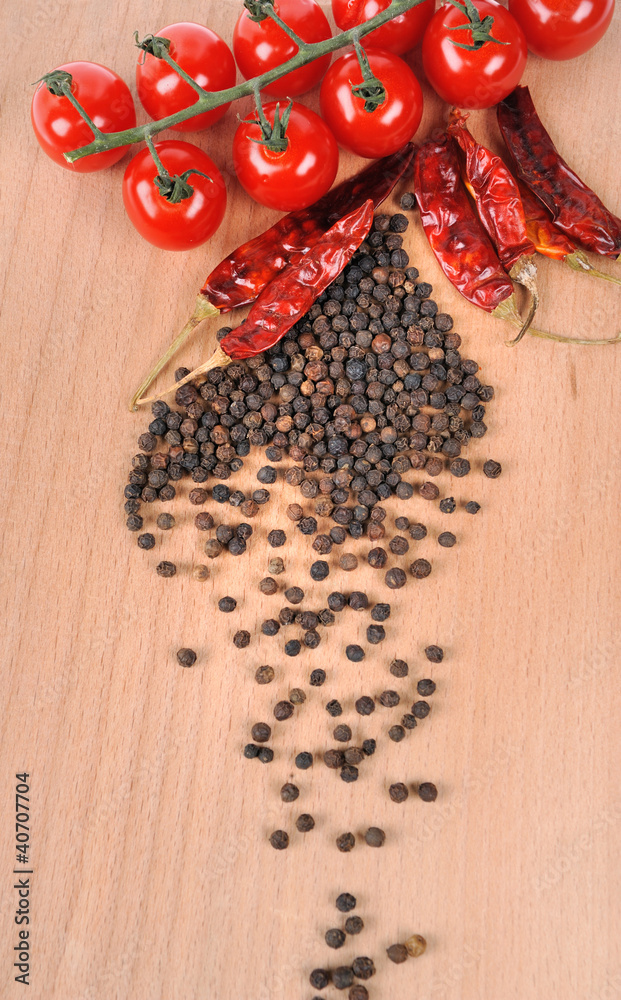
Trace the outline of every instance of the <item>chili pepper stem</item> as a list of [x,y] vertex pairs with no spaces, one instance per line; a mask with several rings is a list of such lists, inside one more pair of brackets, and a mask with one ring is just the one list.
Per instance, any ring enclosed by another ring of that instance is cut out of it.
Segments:
[[137,400],[138,405],[151,403],[173,392],[206,372],[218,367],[225,367],[232,363],[233,359],[219,346],[211,357],[203,364],[199,366],[185,377],[166,390],[154,396]]
[[[583,345],[602,346],[621,342],[621,333],[611,338],[596,339],[576,338],[548,332],[529,327],[527,331],[529,335],[562,343]],[[520,327],[524,324],[516,308],[514,296],[510,298],[499,304],[493,312],[494,316]],[[517,341],[506,341],[507,346],[511,346]]]
[[204,295],[198,294],[196,302],[195,310],[180,333],[141,384],[131,398],[129,406],[130,411],[135,411],[141,404],[153,401],[141,398],[152,383],[171,358],[176,354],[195,329],[203,320],[219,314],[219,309],[213,305]]
[[536,281],[537,271],[535,263],[532,259],[522,259],[511,268],[510,276],[529,291],[531,298],[530,307],[526,318],[517,336],[511,341],[507,341],[507,346],[514,346],[520,341],[531,325],[539,304],[539,295]]
[[577,271],[586,273],[591,276],[600,278],[616,284],[621,284],[621,279],[598,270],[594,268],[580,251],[576,251],[565,258],[565,262],[573,269]]

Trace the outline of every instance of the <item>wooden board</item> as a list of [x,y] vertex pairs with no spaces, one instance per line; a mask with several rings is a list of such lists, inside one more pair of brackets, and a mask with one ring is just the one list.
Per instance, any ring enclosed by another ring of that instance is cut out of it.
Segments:
[[[30,133],[30,82],[66,60],[85,58],[111,65],[131,82],[136,55],[131,38],[180,19],[202,20],[230,39],[237,2],[24,0],[2,7],[2,417],[3,501],[0,507],[4,689],[2,728],[0,996],[9,1000],[25,994],[14,978],[14,774],[30,772],[32,817],[31,998],[53,1000],[312,1000],[307,974],[315,966],[371,954],[379,970],[370,987],[373,1000],[419,997],[428,1000],[608,1000],[621,994],[619,841],[621,805],[619,781],[619,399],[621,348],[570,348],[528,338],[516,351],[502,346],[507,329],[462,302],[442,278],[414,221],[406,240],[412,256],[496,392],[488,413],[489,434],[472,449],[473,474],[463,481],[439,479],[443,492],[483,505],[475,519],[459,508],[450,518],[422,500],[389,504],[389,526],[398,512],[426,521],[430,534],[417,551],[434,559],[432,577],[393,594],[387,641],[358,666],[343,661],[344,644],[363,634],[368,615],[349,615],[317,650],[285,663],[279,640],[262,637],[240,654],[230,636],[278,612],[283,596],[260,597],[257,584],[267,570],[269,528],[287,527],[285,583],[305,586],[311,607],[326,588],[309,580],[310,544],[287,524],[283,507],[300,496],[280,481],[256,525],[248,556],[219,560],[202,586],[184,572],[164,581],[153,572],[157,558],[175,558],[184,571],[202,554],[186,503],[171,505],[180,525],[150,553],[139,552],[124,526],[121,488],[146,416],[129,415],[125,402],[144,372],[186,318],[203,277],[221,256],[276,216],[248,202],[231,174],[229,148],[235,113],[198,140],[226,173],[231,208],[217,237],[205,249],[178,256],[157,251],[138,239],[125,216],[120,195],[124,162],[104,174],[73,176],[47,161]],[[555,65],[530,58],[525,76],[544,120],[577,171],[618,211],[621,17],[617,14],[605,41],[580,60]],[[619,329],[618,289],[542,261],[540,326],[593,336]],[[343,699],[356,738],[385,735],[358,785],[346,785],[320,765],[299,776],[302,796],[293,807],[281,804],[277,790],[290,775],[295,751],[329,746],[332,724],[322,705],[330,696]],[[387,665],[394,655],[409,660],[412,676],[399,686],[409,702],[417,678],[430,674],[438,683],[431,717],[400,746],[384,739],[391,713],[378,711],[365,727],[351,709],[354,697],[390,686]],[[276,760],[267,768],[241,758],[251,724],[320,664],[330,676],[289,723],[276,727]],[[327,954],[322,935],[339,922],[333,899],[341,891],[355,892],[366,931],[338,954]],[[305,810],[314,813],[318,827],[281,854],[270,849],[266,836]],[[376,852],[360,843],[348,857],[335,851],[335,835],[371,824],[386,828],[387,846]],[[386,787],[396,781],[436,781],[438,802],[391,804]],[[383,949],[417,931],[430,942],[425,957],[395,968]],[[388,597],[382,578],[365,565],[353,579],[377,601]],[[442,121],[443,109],[427,92],[422,136]],[[213,344],[213,327],[199,337],[183,361],[196,364]],[[278,679],[268,688],[257,688],[252,674],[259,663],[273,663]],[[478,113],[472,123],[478,136],[497,142],[491,113]],[[173,657],[182,644],[198,649],[197,667],[182,671]],[[427,665],[421,650],[428,643],[440,643],[447,653],[441,666]],[[489,456],[503,462],[503,476],[493,483],[482,476],[481,465]],[[449,526],[459,537],[454,550],[439,550],[436,532]],[[239,600],[234,615],[218,614],[216,600],[227,592]],[[262,457],[254,454],[237,481],[249,488]],[[331,587],[353,588],[331,555]],[[358,165],[344,155],[342,175]],[[369,543],[348,546],[363,556]]]

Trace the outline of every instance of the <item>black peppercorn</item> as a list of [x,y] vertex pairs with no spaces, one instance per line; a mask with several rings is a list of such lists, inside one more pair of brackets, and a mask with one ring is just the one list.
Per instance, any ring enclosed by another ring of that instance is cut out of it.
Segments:
[[475,501],[468,501],[465,505],[465,509],[468,513],[472,514],[476,514],[481,509],[479,504]]
[[276,593],[278,588],[275,580],[270,577],[266,577],[260,581],[259,588],[262,593],[268,596],[270,596]]
[[266,665],[262,665],[257,670],[255,674],[255,679],[258,684],[265,684],[270,683],[273,681],[275,674],[273,667]]
[[338,836],[336,842],[338,850],[344,853],[349,853],[355,846],[355,836],[349,832]]
[[358,768],[353,765],[345,764],[341,769],[340,776],[343,781],[347,783],[351,783],[358,780],[359,774]]
[[391,608],[390,604],[384,603],[377,603],[371,611],[371,616],[374,621],[383,622],[390,618]]
[[411,713],[407,713],[402,717],[401,724],[404,729],[409,730],[416,728],[417,724],[417,720],[415,716]]
[[383,707],[391,708],[397,706],[400,702],[400,697],[396,691],[390,690],[386,690],[380,695],[378,700]]
[[395,783],[390,786],[389,790],[389,794],[392,801],[400,804],[407,800],[409,793],[407,786],[402,783]]
[[297,587],[289,587],[285,592],[285,597],[289,603],[296,605],[301,603],[304,598],[304,592],[301,588]]
[[327,601],[329,609],[334,612],[339,612],[343,610],[347,604],[347,600],[343,594],[338,592],[333,592],[328,597],[328,601]]
[[417,688],[418,693],[422,696],[425,697],[432,695],[436,689],[436,685],[434,681],[430,679],[422,679],[418,681]]
[[417,559],[410,567],[410,572],[415,579],[425,579],[431,572],[431,565],[427,559]]
[[237,606],[237,602],[234,598],[229,596],[225,596],[219,600],[218,605],[220,611],[224,613],[230,613],[234,611]]
[[155,539],[152,533],[144,533],[138,536],[137,541],[138,547],[145,550],[151,550],[155,545]]
[[353,662],[360,662],[365,656],[365,652],[363,648],[356,644],[349,644],[345,650],[347,659]]
[[384,640],[386,635],[385,630],[382,625],[375,624],[367,626],[367,641],[371,644],[379,644]]
[[502,468],[501,464],[493,460],[489,460],[484,463],[483,468],[484,475],[489,478],[494,479],[499,477],[502,472]]
[[197,659],[197,655],[195,651],[189,648],[182,648],[177,651],[177,659],[180,665],[184,667],[189,667],[193,666]]
[[295,759],[295,764],[298,769],[304,770],[308,769],[312,766],[313,762],[313,757],[312,753],[306,751],[298,754]]
[[325,683],[326,677],[326,672],[321,668],[317,668],[311,672],[309,682],[311,686],[321,686]]
[[258,759],[263,763],[268,763],[274,760],[274,752],[271,748],[267,747],[261,747],[258,754]]
[[301,814],[296,821],[296,827],[298,831],[303,833],[311,831],[315,826],[315,819],[309,814]]
[[285,783],[282,787],[280,793],[282,801],[286,803],[290,803],[296,801],[300,794],[299,789],[295,784],[289,783]]
[[417,719],[423,719],[428,716],[430,711],[430,707],[428,703],[424,701],[418,701],[412,705],[412,712]]
[[336,989],[341,990],[349,988],[353,983],[353,972],[351,968],[343,966],[333,970],[332,975],[332,983]]
[[327,578],[329,574],[329,564],[323,560],[318,560],[311,565],[310,574],[311,578],[316,581],[321,581]]
[[456,536],[450,532],[446,531],[441,533],[438,537],[438,543],[443,547],[453,547],[456,543]]
[[275,576],[283,573],[285,569],[284,563],[281,557],[274,557],[269,560],[268,567],[269,572]]
[[444,652],[442,648],[435,645],[431,645],[426,647],[424,651],[427,659],[431,662],[436,663],[442,662],[444,656]]
[[268,619],[262,622],[261,629],[262,633],[268,636],[274,636],[279,632],[280,628],[280,623],[274,619]]
[[338,911],[344,913],[348,913],[355,909],[357,905],[356,897],[349,893],[341,893],[337,898],[335,904]]
[[369,551],[367,558],[369,565],[373,568],[382,568],[385,566],[387,559],[387,554],[386,550],[380,547],[376,547]]
[[407,577],[404,571],[400,567],[395,567],[387,571],[385,578],[386,585],[391,589],[400,589],[405,585]]
[[339,724],[335,729],[333,734],[335,739],[339,742],[347,742],[351,740],[352,736],[352,732],[350,726],[343,724]]
[[402,678],[408,675],[409,671],[408,663],[400,659],[394,659],[391,663],[389,668],[392,675],[399,678]]
[[426,526],[420,523],[416,523],[411,525],[409,529],[410,536],[415,540],[421,540],[427,536],[427,530]]
[[334,928],[327,931],[325,935],[325,939],[327,946],[333,949],[339,949],[345,944],[346,936],[342,930]]
[[140,531],[143,526],[143,518],[138,514],[130,514],[126,521],[126,525],[129,531],[133,532]]
[[369,994],[367,988],[361,984],[356,984],[350,988],[348,995],[348,1000],[369,1000]]
[[263,484],[272,484],[276,481],[277,475],[277,470],[270,466],[265,466],[258,470],[257,477],[258,481]]
[[248,759],[253,759],[257,757],[259,753],[260,747],[253,743],[248,743],[244,748],[244,757]]
[[366,716],[372,714],[375,710],[375,702],[371,697],[363,696],[355,701],[355,707],[359,715]]
[[358,565],[358,558],[352,553],[344,553],[339,560],[339,564],[340,568],[347,572],[354,571]]
[[287,833],[282,830],[276,830],[271,835],[269,839],[273,849],[280,850],[286,849],[289,845],[289,838]]
[[274,716],[279,721],[284,721],[288,719],[293,715],[294,707],[290,702],[285,700],[286,701],[279,701],[274,707]]
[[438,792],[435,784],[428,782],[424,782],[419,785],[418,789],[418,793],[421,799],[426,802],[431,802],[436,800]]
[[274,529],[269,532],[267,537],[268,539],[268,543],[273,547],[279,547],[285,544],[286,540],[286,535],[284,531],[280,529]]
[[405,730],[403,726],[399,725],[395,725],[389,729],[388,734],[390,739],[394,742],[400,742],[404,739],[405,735]]
[[177,568],[175,564],[171,562],[167,561],[162,561],[157,565],[156,570],[157,574],[162,577],[166,578],[170,578],[174,576],[177,572]]
[[206,542],[205,547],[205,552],[208,558],[215,558],[219,556],[222,551],[222,546],[217,539],[211,539]]
[[401,964],[407,960],[408,956],[408,952],[403,944],[396,944],[391,946],[387,950],[387,956],[394,964]]
[[271,727],[266,723],[257,723],[252,726],[251,734],[254,741],[258,743],[265,743],[271,738]]
[[330,700],[326,705],[326,709],[331,717],[337,717],[341,715],[343,711],[343,708],[338,700]]
[[330,973],[326,970],[318,968],[312,971],[309,978],[310,984],[314,989],[324,990],[329,985],[330,979]]
[[293,688],[290,692],[289,696],[289,700],[292,704],[296,705],[303,704],[306,700],[306,695],[304,691],[299,688]]
[[452,513],[456,510],[456,505],[455,501],[453,497],[449,497],[440,501],[439,508],[442,513]]
[[[368,845],[372,847],[380,847],[384,845],[386,837],[385,833],[381,828],[371,827],[365,832],[365,840]],[[366,977],[358,977],[362,979]]]
[[376,742],[373,738],[364,740],[362,745],[362,749],[366,756],[371,756],[375,753],[376,749]]
[[301,649],[301,643],[297,640],[289,640],[284,647],[285,654],[289,656],[296,656],[300,653]]
[[[352,970],[355,977],[366,981],[372,977],[376,971],[374,964],[371,958],[363,956],[355,959],[352,964]],[[385,837],[382,831],[377,828],[370,828],[365,838],[369,844],[369,835],[372,831]],[[369,846],[382,846],[384,840],[382,839],[381,843],[373,843]]]
[[348,917],[344,924],[345,932],[349,935],[356,935],[362,932],[364,925],[362,918],[356,915]]
[[234,644],[237,648],[245,648],[249,645],[251,636],[249,632],[245,630],[240,630],[235,633],[233,640]]

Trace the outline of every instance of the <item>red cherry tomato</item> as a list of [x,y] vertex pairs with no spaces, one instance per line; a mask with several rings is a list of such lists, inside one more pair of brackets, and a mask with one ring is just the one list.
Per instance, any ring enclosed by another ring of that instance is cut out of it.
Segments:
[[614,11],[614,0],[509,0],[509,10],[524,31],[529,49],[533,54],[552,60],[566,60],[582,55],[590,49],[603,37],[611,22]]
[[450,4],[445,4],[434,14],[423,39],[423,66],[429,82],[444,101],[468,109],[481,109],[495,105],[510,93],[519,82],[526,63],[527,49],[524,33],[510,13],[494,0],[474,0],[474,4],[482,19],[490,14],[495,19],[491,31],[492,36],[505,44],[487,40],[477,51],[469,51],[453,43],[472,45],[472,31],[468,28],[456,31],[451,29],[468,23],[466,15]]
[[[182,22],[167,26],[157,32],[157,36],[171,39],[169,55],[205,90],[212,91],[227,89],[236,84],[236,69],[233,56],[228,46],[215,32],[199,24],[188,22]],[[139,98],[146,112],[155,120],[166,117],[193,104],[197,98],[196,92],[164,60],[148,54],[141,53],[136,70],[136,81]],[[229,106],[228,103],[213,110],[199,115],[173,126],[174,130],[185,132],[202,130],[222,118]]]
[[[424,0],[419,5],[396,17],[379,28],[364,36],[362,40],[363,44],[401,54],[414,47],[422,38],[435,9],[435,0]],[[345,31],[365,22],[388,7],[392,0],[332,0],[332,11],[335,22],[341,30]]]
[[[338,147],[333,135],[322,119],[315,112],[296,102],[292,108],[286,134],[288,145],[284,152],[274,152],[253,140],[261,139],[261,127],[257,124],[240,123],[233,141],[233,156],[234,168],[241,185],[254,200],[268,207],[288,212],[305,208],[327,192],[334,181],[338,167]],[[270,124],[274,123],[276,103],[264,105],[264,112]]]
[[[260,22],[253,22],[245,9],[237,21],[233,38],[233,50],[238,67],[246,79],[260,75],[290,59],[297,53],[297,46],[275,22],[268,17]],[[330,25],[324,13],[315,0],[276,0],[274,7],[277,14],[306,42],[317,42],[331,37]],[[313,88],[322,78],[330,63],[330,55],[326,55],[299,69],[287,74],[264,88],[264,92],[276,98],[295,97]]]
[[422,92],[418,81],[407,64],[396,55],[382,50],[369,48],[366,52],[371,70],[384,86],[386,93],[385,101],[372,112],[365,111],[363,98],[352,95],[352,86],[362,83],[362,73],[355,53],[349,52],[339,58],[330,68],[323,81],[320,94],[321,112],[340,145],[362,157],[379,158],[397,151],[414,135],[421,121],[423,105]]
[[154,144],[155,148],[165,168],[171,176],[181,175],[189,170],[196,169],[208,175],[210,180],[192,172],[187,181],[195,190],[191,196],[175,204],[170,203],[159,192],[154,182],[158,170],[148,149],[144,149],[133,158],[126,169],[123,181],[123,201],[130,220],[141,235],[153,245],[166,250],[189,250],[203,243],[213,235],[220,225],[225,213],[227,197],[223,177],[213,161],[198,147],[180,140],[169,140]]
[[[85,146],[93,140],[93,133],[66,96],[54,96],[42,82],[34,93],[31,108],[31,120],[37,140],[47,155],[58,164],[69,170],[84,173],[101,170],[119,161],[129,149],[128,145],[85,157],[71,164],[64,158],[63,153]],[[99,129],[105,133],[121,131],[136,126],[135,108],[131,93],[124,81],[113,71],[100,64],[80,61],[64,64],[57,68],[71,74],[73,79],[71,89],[73,94]]]

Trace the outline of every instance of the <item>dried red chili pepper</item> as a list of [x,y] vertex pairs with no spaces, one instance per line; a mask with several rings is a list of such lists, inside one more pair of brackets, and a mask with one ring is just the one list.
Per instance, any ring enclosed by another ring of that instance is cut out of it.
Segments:
[[621,285],[620,279],[593,268],[585,255],[555,226],[547,209],[523,183],[518,181],[519,189],[526,218],[527,232],[538,253],[549,258],[566,263],[573,269]]
[[462,183],[457,147],[453,139],[446,135],[425,142],[415,154],[414,187],[420,209],[422,225],[434,253],[444,273],[467,300],[498,317],[523,327],[516,306],[513,286],[468,198],[466,190]]
[[445,274],[467,300],[496,316],[520,327],[520,333],[515,340],[508,341],[508,346],[516,343],[527,329],[534,336],[562,342],[597,345],[621,342],[621,337],[593,340],[572,338],[533,329],[529,325],[529,319],[523,322],[517,311],[512,282],[504,270],[484,229],[469,200],[461,179],[457,147],[453,139],[446,135],[437,140],[431,140],[423,144],[415,154],[414,187],[420,209],[422,225],[436,258]]
[[519,86],[497,107],[498,122],[520,178],[549,210],[558,229],[593,252],[617,258],[621,252],[621,220],[608,210],[596,195],[571,169],[557,151],[551,138],[539,119],[528,88]]
[[409,143],[398,152],[374,162],[352,177],[342,182],[311,207],[285,216],[262,234],[237,248],[211,272],[197,298],[194,312],[181,332],[132,397],[129,408],[135,410],[138,400],[202,320],[255,301],[262,291],[283,269],[306,253],[337,220],[362,205],[370,198],[376,208],[382,203],[411,164],[415,148]]
[[[213,368],[226,366],[234,360],[240,360],[263,353],[280,340],[310,308],[317,298],[343,270],[370,230],[373,220],[373,202],[370,198],[361,206],[340,219],[321,237],[305,255],[299,256],[265,288],[253,306],[245,322],[225,336],[211,358],[161,395],[166,395]],[[150,402],[159,396],[140,401]]]

